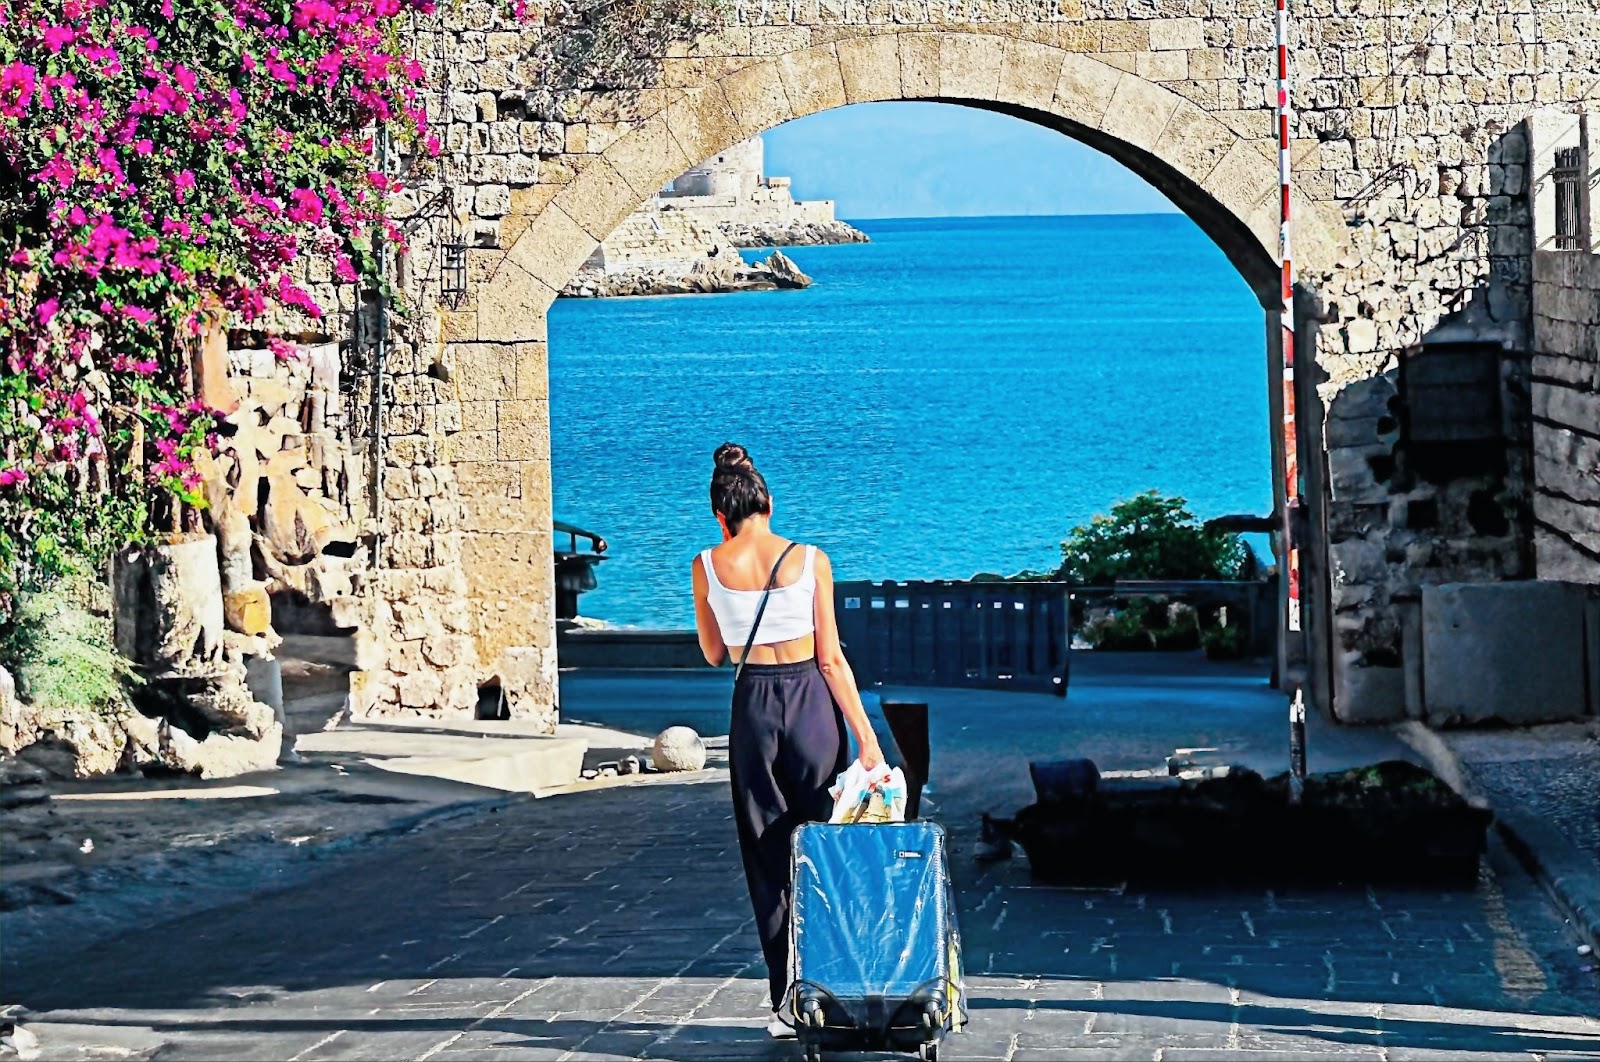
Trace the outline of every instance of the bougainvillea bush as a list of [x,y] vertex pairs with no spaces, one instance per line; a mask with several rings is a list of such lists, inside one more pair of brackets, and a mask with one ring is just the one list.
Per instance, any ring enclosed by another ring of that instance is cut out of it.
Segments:
[[206,320],[247,324],[275,305],[316,318],[323,312],[296,281],[308,256],[322,256],[346,283],[375,271],[368,254],[390,180],[373,169],[372,136],[381,124],[434,150],[418,96],[423,72],[399,45],[403,20],[430,7],[424,0],[0,0],[0,392],[0,580],[104,556],[126,543],[154,534],[190,529],[203,502],[195,461],[215,443],[215,417],[194,398],[189,351]]

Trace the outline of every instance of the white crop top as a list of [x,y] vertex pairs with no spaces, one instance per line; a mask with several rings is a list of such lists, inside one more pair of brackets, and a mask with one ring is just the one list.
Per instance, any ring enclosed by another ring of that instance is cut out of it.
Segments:
[[[774,588],[762,617],[755,644],[765,645],[789,640],[814,632],[815,624],[813,607],[816,587],[814,568],[815,546],[806,545],[804,549],[804,564],[802,574],[795,582]],[[721,585],[712,562],[711,549],[700,554],[708,582],[708,601],[715,615],[725,644],[733,653],[743,650],[764,591],[731,589]]]

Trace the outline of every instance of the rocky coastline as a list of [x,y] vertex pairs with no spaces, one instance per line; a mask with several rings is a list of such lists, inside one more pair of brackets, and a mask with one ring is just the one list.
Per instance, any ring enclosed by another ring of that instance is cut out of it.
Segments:
[[725,252],[699,260],[685,271],[660,267],[640,267],[611,272],[587,268],[580,271],[560,293],[561,297],[584,298],[718,293],[806,288],[813,282],[795,263],[780,251],[774,251],[767,259],[756,263],[746,263],[739,255]]
[[744,248],[829,245],[871,242],[867,234],[842,220],[811,221],[797,220],[785,222],[722,222],[717,225],[723,236],[736,247]]

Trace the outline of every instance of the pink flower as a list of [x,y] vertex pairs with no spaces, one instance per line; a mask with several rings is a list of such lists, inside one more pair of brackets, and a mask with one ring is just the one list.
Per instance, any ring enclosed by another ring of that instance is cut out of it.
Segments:
[[41,324],[47,325],[56,315],[59,309],[59,301],[53,297],[39,303],[36,308],[36,313]]
[[288,211],[288,215],[291,220],[303,224],[317,224],[322,221],[324,206],[322,199],[311,189],[295,189],[290,193],[292,204]]
[[143,325],[148,326],[156,319],[156,315],[152,312],[141,307],[129,305],[123,308],[123,315]]
[[28,473],[21,468],[9,467],[0,470],[0,487],[9,487],[24,484],[28,481]]
[[153,150],[153,142],[147,138],[143,138],[135,142],[134,147],[137,154],[141,156],[147,156],[151,154]]
[[43,41],[46,47],[53,53],[58,53],[67,45],[72,43],[76,38],[76,33],[72,28],[65,26],[52,26],[45,29],[43,36]]
[[177,173],[173,178],[176,201],[181,204],[186,200],[188,194],[196,185],[194,174],[188,170],[184,170]]
[[33,66],[15,60],[0,72],[0,115],[11,117],[22,117],[35,94],[36,72]]

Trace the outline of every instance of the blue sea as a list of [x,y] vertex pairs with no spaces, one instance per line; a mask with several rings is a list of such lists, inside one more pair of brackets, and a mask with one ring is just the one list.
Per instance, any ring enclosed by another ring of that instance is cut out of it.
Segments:
[[1197,516],[1271,512],[1265,324],[1260,306],[1220,251],[1181,214],[1054,217],[904,219],[856,221],[873,243],[786,250],[815,283],[808,290],[557,302],[550,315],[550,399],[555,517],[604,534],[613,557],[598,569],[599,588],[581,597],[582,614],[622,625],[656,628],[693,626],[689,565],[696,552],[720,540],[707,497],[712,451],[726,439],[746,445],[774,491],[776,531],[826,548],[840,579],[968,578],[976,573],[1054,568],[1063,536],[1124,497],[1149,488],[1186,497]]

